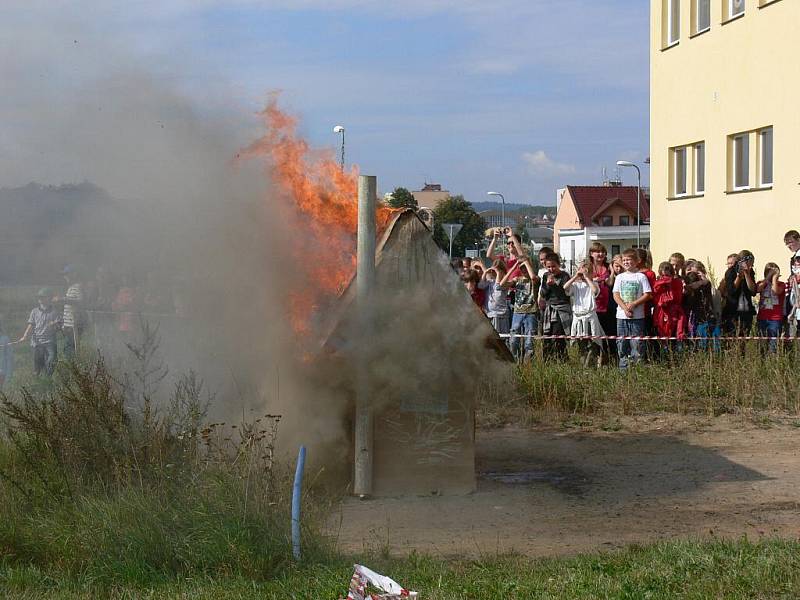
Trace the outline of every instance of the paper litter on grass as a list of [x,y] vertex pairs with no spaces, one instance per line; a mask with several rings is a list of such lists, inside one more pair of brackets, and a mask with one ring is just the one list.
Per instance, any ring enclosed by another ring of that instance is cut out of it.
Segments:
[[[361,565],[354,565],[354,573],[351,579],[347,600],[399,600],[403,598],[417,598],[417,592],[409,591],[390,578],[379,574]],[[376,591],[381,593],[371,593],[369,587],[375,588]]]

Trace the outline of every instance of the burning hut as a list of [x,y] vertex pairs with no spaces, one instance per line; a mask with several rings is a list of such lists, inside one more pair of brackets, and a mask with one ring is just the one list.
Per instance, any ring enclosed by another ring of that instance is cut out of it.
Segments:
[[[344,292],[330,322],[324,347],[355,369],[356,393],[365,395],[369,413],[362,425],[371,439],[359,441],[359,401],[354,402],[354,453],[356,493],[359,493],[359,470],[369,469],[369,494],[378,495],[445,493],[467,493],[475,489],[475,408],[478,385],[500,360],[511,360],[511,355],[449,265],[446,255],[435,244],[429,230],[411,209],[392,213],[387,226],[376,240],[374,282],[368,303],[359,302],[355,278]],[[368,452],[366,468],[360,462],[359,452]]]

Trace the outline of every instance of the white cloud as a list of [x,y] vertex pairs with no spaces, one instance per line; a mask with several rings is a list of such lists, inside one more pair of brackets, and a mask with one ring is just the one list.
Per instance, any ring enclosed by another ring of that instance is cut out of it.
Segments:
[[548,177],[561,176],[576,173],[576,166],[566,163],[560,163],[552,159],[546,154],[544,150],[538,150],[533,152],[526,152],[522,154],[522,159],[526,164],[530,172],[536,175]]

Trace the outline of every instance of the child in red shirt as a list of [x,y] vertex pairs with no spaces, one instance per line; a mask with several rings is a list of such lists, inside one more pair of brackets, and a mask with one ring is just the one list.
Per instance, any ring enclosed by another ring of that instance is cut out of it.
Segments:
[[[635,248],[639,264],[638,269],[640,273],[644,274],[648,281],[652,290],[655,290],[655,283],[657,276],[652,269],[653,263],[652,256],[649,251],[643,248]],[[653,336],[658,335],[657,330],[654,325],[653,318],[654,303],[652,299],[645,304],[645,336]],[[657,358],[659,351],[659,343],[655,340],[650,340],[643,343],[644,353],[648,359]]]
[[477,287],[481,280],[481,276],[477,270],[470,269],[464,273],[461,278],[472,299],[481,310],[485,311],[486,297],[485,290]]
[[780,281],[780,270],[777,264],[773,262],[765,264],[764,279],[758,282],[756,288],[760,294],[757,320],[759,335],[769,338],[769,352],[774,354],[777,350],[777,340],[781,332],[784,315],[784,307],[786,291],[786,284]]
[[[668,262],[662,262],[659,266],[659,276],[653,285],[653,303],[655,307],[653,314],[653,325],[657,335],[661,337],[677,337],[680,341],[685,337],[686,323],[686,318],[683,308],[683,282],[680,278],[675,276],[675,268]],[[669,348],[674,345],[665,340],[660,344],[662,349]]]

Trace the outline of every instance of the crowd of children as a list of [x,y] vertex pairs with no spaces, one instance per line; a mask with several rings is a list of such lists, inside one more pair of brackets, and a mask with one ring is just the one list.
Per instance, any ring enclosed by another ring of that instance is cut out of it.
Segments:
[[[519,360],[531,360],[534,336],[544,336],[544,357],[566,358],[567,338],[578,344],[584,365],[599,365],[616,360],[622,370],[641,360],[691,348],[720,350],[722,336],[744,337],[754,334],[765,339],[764,352],[777,352],[780,338],[800,338],[800,233],[791,229],[783,238],[791,253],[789,277],[782,281],[779,264],[767,262],[761,279],[755,275],[753,254],[746,249],[728,256],[726,272],[718,285],[714,285],[703,263],[676,252],[654,272],[651,254],[643,248],[626,250],[609,261],[606,246],[596,241],[589,249],[589,257],[579,264],[574,276],[562,270],[560,257],[550,248],[541,248],[538,257],[538,271],[525,253],[518,235],[495,228],[487,253],[492,265],[485,269],[483,260],[464,259],[458,267],[474,302],[483,310],[499,334],[510,334],[509,347]],[[506,237],[506,252],[495,254],[496,245]],[[641,337],[657,337],[662,339],[644,341]]]

